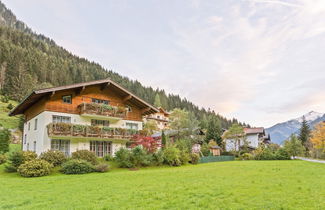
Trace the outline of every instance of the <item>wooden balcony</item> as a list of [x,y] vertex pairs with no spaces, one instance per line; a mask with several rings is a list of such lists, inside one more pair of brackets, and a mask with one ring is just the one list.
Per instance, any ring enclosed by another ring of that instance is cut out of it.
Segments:
[[80,138],[94,139],[123,140],[130,140],[134,135],[139,133],[139,131],[130,129],[117,128],[103,127],[83,125],[67,123],[49,123],[51,124],[47,125],[48,136],[53,137],[57,137]]
[[106,119],[114,121],[114,120],[117,121],[127,117],[127,110],[125,107],[119,106],[112,106],[104,104],[90,103],[83,103],[78,106],[78,107],[80,115],[86,117],[96,117],[100,119]]

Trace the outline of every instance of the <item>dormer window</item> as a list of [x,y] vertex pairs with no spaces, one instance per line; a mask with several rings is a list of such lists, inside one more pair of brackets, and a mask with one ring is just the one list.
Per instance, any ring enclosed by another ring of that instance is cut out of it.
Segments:
[[64,95],[66,96],[62,96],[62,101],[63,103],[72,104],[72,96],[70,95]]

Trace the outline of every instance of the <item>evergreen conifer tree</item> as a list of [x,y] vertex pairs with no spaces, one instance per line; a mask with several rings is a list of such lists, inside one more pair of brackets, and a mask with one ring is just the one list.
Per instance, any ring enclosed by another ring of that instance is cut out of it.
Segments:
[[299,139],[306,148],[306,150],[307,148],[308,150],[307,145],[308,144],[311,132],[311,130],[304,116],[303,119],[299,134]]
[[222,131],[221,124],[219,120],[216,117],[212,116],[211,116],[208,122],[207,132],[206,135],[206,139],[205,137],[206,142],[209,142],[210,140],[214,140],[220,147],[222,143],[222,137],[221,139]]

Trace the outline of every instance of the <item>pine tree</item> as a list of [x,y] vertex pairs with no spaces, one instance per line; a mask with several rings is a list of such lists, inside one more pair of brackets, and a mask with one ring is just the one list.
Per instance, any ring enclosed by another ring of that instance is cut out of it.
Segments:
[[306,148],[307,149],[308,149],[307,146],[308,143],[310,138],[311,130],[304,116],[303,118],[302,124],[301,126],[299,135],[299,139]]
[[1,129],[0,132],[0,154],[4,153],[9,152],[10,136],[10,131],[7,129]]
[[166,145],[167,141],[166,136],[164,132],[164,129],[162,132],[161,140],[162,146],[161,144],[162,149],[166,147]]
[[161,103],[159,94],[157,93],[155,97],[154,104],[154,106],[159,107],[161,107]]
[[219,120],[215,117],[211,116],[208,122],[208,124],[207,131],[205,140],[207,141],[205,142],[209,142],[210,140],[214,140],[220,147],[222,143],[222,139],[221,137],[222,133],[221,124]]

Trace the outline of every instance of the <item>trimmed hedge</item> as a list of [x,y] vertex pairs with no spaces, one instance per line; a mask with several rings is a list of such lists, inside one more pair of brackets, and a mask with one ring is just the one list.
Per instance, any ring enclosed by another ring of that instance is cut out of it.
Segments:
[[72,153],[72,159],[79,159],[84,160],[94,165],[96,165],[98,162],[96,155],[92,152],[87,150],[79,150],[77,151]]
[[54,151],[50,150],[46,152],[45,152],[40,155],[40,159],[44,160],[50,163],[55,167],[56,166],[58,166],[65,162],[67,159],[64,154],[63,152],[59,151]]
[[83,174],[90,173],[95,171],[95,167],[89,162],[81,159],[72,159],[62,164],[62,167],[60,171],[65,174]]
[[19,166],[17,170],[20,175],[24,177],[39,177],[49,175],[53,166],[53,165],[44,160],[36,159],[28,161],[27,161]]

